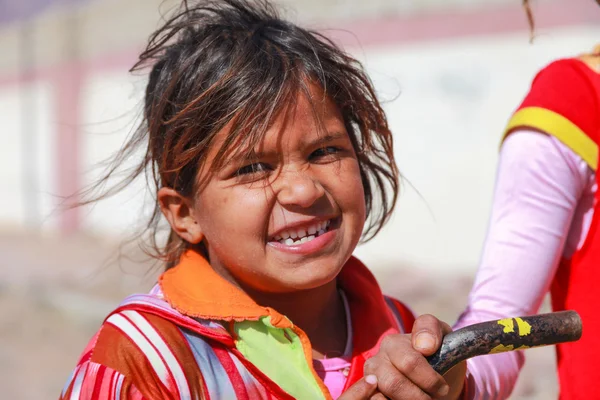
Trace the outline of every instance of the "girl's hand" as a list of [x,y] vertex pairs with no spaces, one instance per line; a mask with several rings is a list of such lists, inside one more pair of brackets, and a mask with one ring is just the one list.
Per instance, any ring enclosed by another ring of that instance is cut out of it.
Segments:
[[441,345],[443,336],[452,331],[449,325],[430,315],[423,315],[416,320],[412,330],[413,334],[404,334],[389,335],[383,340],[378,354],[366,361],[364,368],[365,377],[355,384],[341,396],[340,400],[384,399],[388,398],[394,400],[457,399],[462,391],[466,370],[466,363],[461,363],[448,372],[442,377],[431,367],[425,357],[433,354]]

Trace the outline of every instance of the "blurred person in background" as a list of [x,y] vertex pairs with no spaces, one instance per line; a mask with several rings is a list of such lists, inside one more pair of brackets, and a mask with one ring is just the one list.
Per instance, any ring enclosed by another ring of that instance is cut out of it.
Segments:
[[[583,337],[577,342],[557,345],[557,365],[561,399],[600,399],[600,369],[596,366],[600,356],[600,286],[600,214],[598,198],[598,145],[600,141],[600,45],[591,52],[575,57],[556,60],[540,70],[533,80],[529,92],[509,120],[501,146],[491,216],[478,271],[466,309],[453,329],[483,321],[536,313],[548,291],[551,296],[554,311],[575,310],[580,314],[583,324]],[[524,352],[511,352],[468,360],[468,382],[488,399],[503,399],[510,395],[524,361]],[[529,5],[525,0],[525,5],[533,30],[533,22]]]

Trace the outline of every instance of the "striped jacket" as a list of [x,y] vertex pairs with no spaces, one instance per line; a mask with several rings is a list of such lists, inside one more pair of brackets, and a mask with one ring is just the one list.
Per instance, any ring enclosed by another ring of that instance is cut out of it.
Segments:
[[[130,296],[107,317],[100,329],[87,346],[61,394],[60,399],[92,400],[137,399],[331,399],[329,392],[313,370],[310,343],[303,332],[275,310],[259,306],[246,295],[213,272],[207,262],[196,253],[188,252],[183,256],[180,264],[162,275],[156,288],[150,294]],[[346,387],[361,379],[364,361],[375,354],[383,337],[391,333],[409,332],[414,320],[412,313],[401,303],[382,294],[373,276],[357,259],[352,258],[344,267],[338,281],[347,298],[351,314],[353,334],[353,355]]]

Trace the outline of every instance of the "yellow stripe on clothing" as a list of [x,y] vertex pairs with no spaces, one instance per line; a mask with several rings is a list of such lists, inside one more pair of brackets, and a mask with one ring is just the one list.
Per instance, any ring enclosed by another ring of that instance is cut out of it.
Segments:
[[555,137],[574,151],[596,172],[598,164],[598,146],[587,134],[571,121],[563,116],[557,113],[547,109],[539,107],[527,107],[516,112],[510,120],[504,133],[504,137],[512,131],[518,128],[530,128],[541,131]]

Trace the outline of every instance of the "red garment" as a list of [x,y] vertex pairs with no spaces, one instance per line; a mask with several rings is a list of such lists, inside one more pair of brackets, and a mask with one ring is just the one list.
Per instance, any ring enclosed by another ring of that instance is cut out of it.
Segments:
[[[236,321],[255,320],[264,315],[270,315],[273,326],[283,328],[291,326],[291,322],[275,310],[259,306],[251,298],[215,273],[206,260],[196,253],[188,251],[177,266],[164,273],[160,279],[160,290],[156,289],[149,295],[133,295],[110,314],[99,331],[90,342],[62,392],[60,399],[92,400],[211,399],[293,399],[293,397],[250,361],[236,348],[235,337],[225,328]],[[409,333],[415,320],[411,311],[398,301],[383,295],[373,274],[353,256],[341,271],[338,281],[347,298],[351,316],[353,333],[353,352],[346,388],[362,377],[364,361],[377,353],[382,338],[391,333]],[[315,377],[323,392],[320,398],[331,399],[331,395],[315,373]],[[306,335],[297,328],[293,328],[306,342],[306,348],[311,348]],[[312,367],[312,357],[309,352],[307,363]]]
[[[535,129],[556,137],[578,154],[596,171],[598,163],[598,146],[600,142],[600,74],[595,69],[597,65],[589,64],[578,59],[563,59],[553,63],[538,73],[532,84],[531,90],[511,120],[507,133],[520,128]],[[583,324],[583,335],[579,342],[557,345],[557,358],[560,389],[560,399],[585,399],[598,398],[597,384],[600,380],[600,370],[595,362],[600,358],[600,342],[596,339],[600,333],[600,288],[596,285],[600,284],[600,213],[597,193],[594,206],[594,214],[585,243],[571,258],[562,260],[551,287],[553,310],[575,310],[580,314]]]

